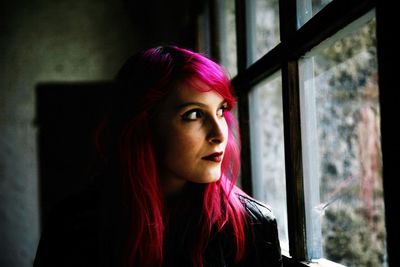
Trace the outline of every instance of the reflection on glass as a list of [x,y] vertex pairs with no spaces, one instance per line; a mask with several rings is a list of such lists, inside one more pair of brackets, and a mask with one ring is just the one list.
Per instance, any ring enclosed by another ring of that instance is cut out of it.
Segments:
[[297,0],[297,27],[299,28],[302,26],[310,19],[322,9],[329,3],[333,1],[331,0]]
[[251,145],[251,150],[253,185],[253,193],[256,198],[271,205],[273,211],[277,219],[279,231],[279,235],[282,249],[288,251],[287,209],[286,204],[286,191],[285,168],[284,150],[283,127],[282,94],[281,75],[282,73],[278,72],[271,77],[254,88],[252,90],[249,95],[249,106]]
[[370,12],[307,54],[300,62],[300,87],[304,181],[306,199],[307,239],[309,256],[314,259],[323,258],[348,266],[386,266],[386,239],[382,179],[379,92],[376,53],[375,18],[374,12]]
[[247,28],[249,32],[248,46],[250,50],[248,54],[248,65],[250,65],[268,52],[280,42],[279,15],[279,0],[251,0],[246,2],[248,11],[248,23]]
[[221,18],[222,29],[220,38],[221,40],[221,61],[222,65],[226,68],[231,78],[237,74],[237,56],[236,33],[235,8],[235,0],[223,0],[221,8]]

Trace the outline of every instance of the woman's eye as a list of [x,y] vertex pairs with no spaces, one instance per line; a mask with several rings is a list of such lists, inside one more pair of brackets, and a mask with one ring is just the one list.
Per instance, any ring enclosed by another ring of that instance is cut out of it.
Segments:
[[189,121],[193,121],[199,119],[203,117],[203,112],[200,110],[191,110],[183,114],[182,118],[185,120]]
[[217,116],[222,117],[224,117],[224,114],[227,109],[227,106],[223,105],[225,106],[223,106],[218,110],[217,115]]

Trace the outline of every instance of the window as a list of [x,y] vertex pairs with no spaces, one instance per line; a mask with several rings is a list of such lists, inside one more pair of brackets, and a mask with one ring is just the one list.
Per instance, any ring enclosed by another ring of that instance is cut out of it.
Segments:
[[299,28],[302,26],[309,20],[332,0],[297,0],[297,27]]
[[278,0],[255,0],[251,1],[246,1],[247,18],[248,46],[249,47],[247,65],[249,65],[253,63],[277,45],[280,41],[279,4]]
[[377,68],[375,40],[375,12],[370,12],[348,26],[301,57],[299,61],[303,159],[307,236],[307,250],[311,259],[326,258],[347,266],[385,266],[386,255],[382,174],[379,91],[377,80]]
[[289,251],[287,220],[286,186],[285,171],[284,141],[283,124],[282,97],[282,91],[281,72],[279,71],[263,81],[252,89],[249,94],[249,117],[253,119],[250,122],[250,134],[253,186],[252,190],[254,197],[267,203],[273,208],[274,214],[280,222],[278,226],[281,246],[285,251]]
[[230,76],[233,77],[237,75],[237,49],[236,42],[237,44],[236,35],[235,8],[234,1],[230,0],[223,0],[219,9],[220,13],[219,18],[221,22],[221,26],[222,30],[220,32],[221,47],[220,51],[221,57],[221,63],[226,67],[228,71]]
[[[226,42],[217,43],[210,38],[209,46],[220,50],[220,62],[228,68],[234,63],[237,72],[230,71],[239,102],[238,114],[242,139],[242,157],[241,186],[247,192],[271,205],[277,218],[285,266],[312,266],[314,261],[320,266],[398,266],[395,247],[398,238],[390,237],[397,232],[396,208],[390,205],[394,199],[399,200],[395,189],[393,172],[396,160],[387,153],[394,138],[388,128],[391,122],[388,110],[394,107],[390,100],[394,95],[394,64],[388,57],[398,52],[386,44],[392,39],[383,31],[393,20],[382,14],[391,10],[390,6],[371,0],[299,0],[295,1],[285,0],[211,0],[209,5],[214,7],[212,22],[229,15],[236,28],[236,49],[226,49]],[[232,35],[232,28],[226,24],[211,24],[220,27],[214,31]]]

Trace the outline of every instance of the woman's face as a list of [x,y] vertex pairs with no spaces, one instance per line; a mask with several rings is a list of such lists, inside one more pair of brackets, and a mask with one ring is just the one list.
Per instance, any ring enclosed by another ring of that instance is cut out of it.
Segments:
[[181,187],[187,181],[198,183],[208,183],[216,181],[221,177],[221,165],[227,143],[228,133],[228,127],[224,115],[227,104],[224,98],[214,91],[202,92],[187,86],[183,86],[173,91],[161,105],[157,112],[154,122],[154,126],[156,142],[156,150],[160,152],[158,155],[160,162],[160,172],[162,180],[165,184],[167,190],[174,190]]

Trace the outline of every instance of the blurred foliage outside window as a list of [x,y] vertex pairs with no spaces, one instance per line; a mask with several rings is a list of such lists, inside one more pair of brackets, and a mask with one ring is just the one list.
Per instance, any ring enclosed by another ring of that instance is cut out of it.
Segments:
[[237,73],[237,48],[236,44],[237,42],[236,35],[235,4],[235,0],[222,0],[221,13],[221,17],[220,17],[222,29],[220,38],[221,40],[221,63],[227,70],[230,78],[233,78]]
[[386,238],[382,176],[379,96],[376,49],[375,21],[374,12],[371,12],[359,20],[353,23],[303,57],[300,63],[300,78],[302,113],[303,160],[305,159],[304,173],[306,194],[308,250],[313,258],[324,258],[348,266],[386,266]]
[[246,2],[248,4],[249,14],[248,23],[247,27],[249,34],[248,46],[250,49],[248,52],[248,65],[250,65],[260,58],[276,46],[280,41],[279,7],[279,0],[251,0]]
[[249,95],[249,102],[250,132],[253,186],[253,195],[258,199],[270,205],[277,220],[281,246],[283,250],[289,251],[286,191],[285,162],[283,124],[282,89],[281,71],[278,71],[252,89]]

